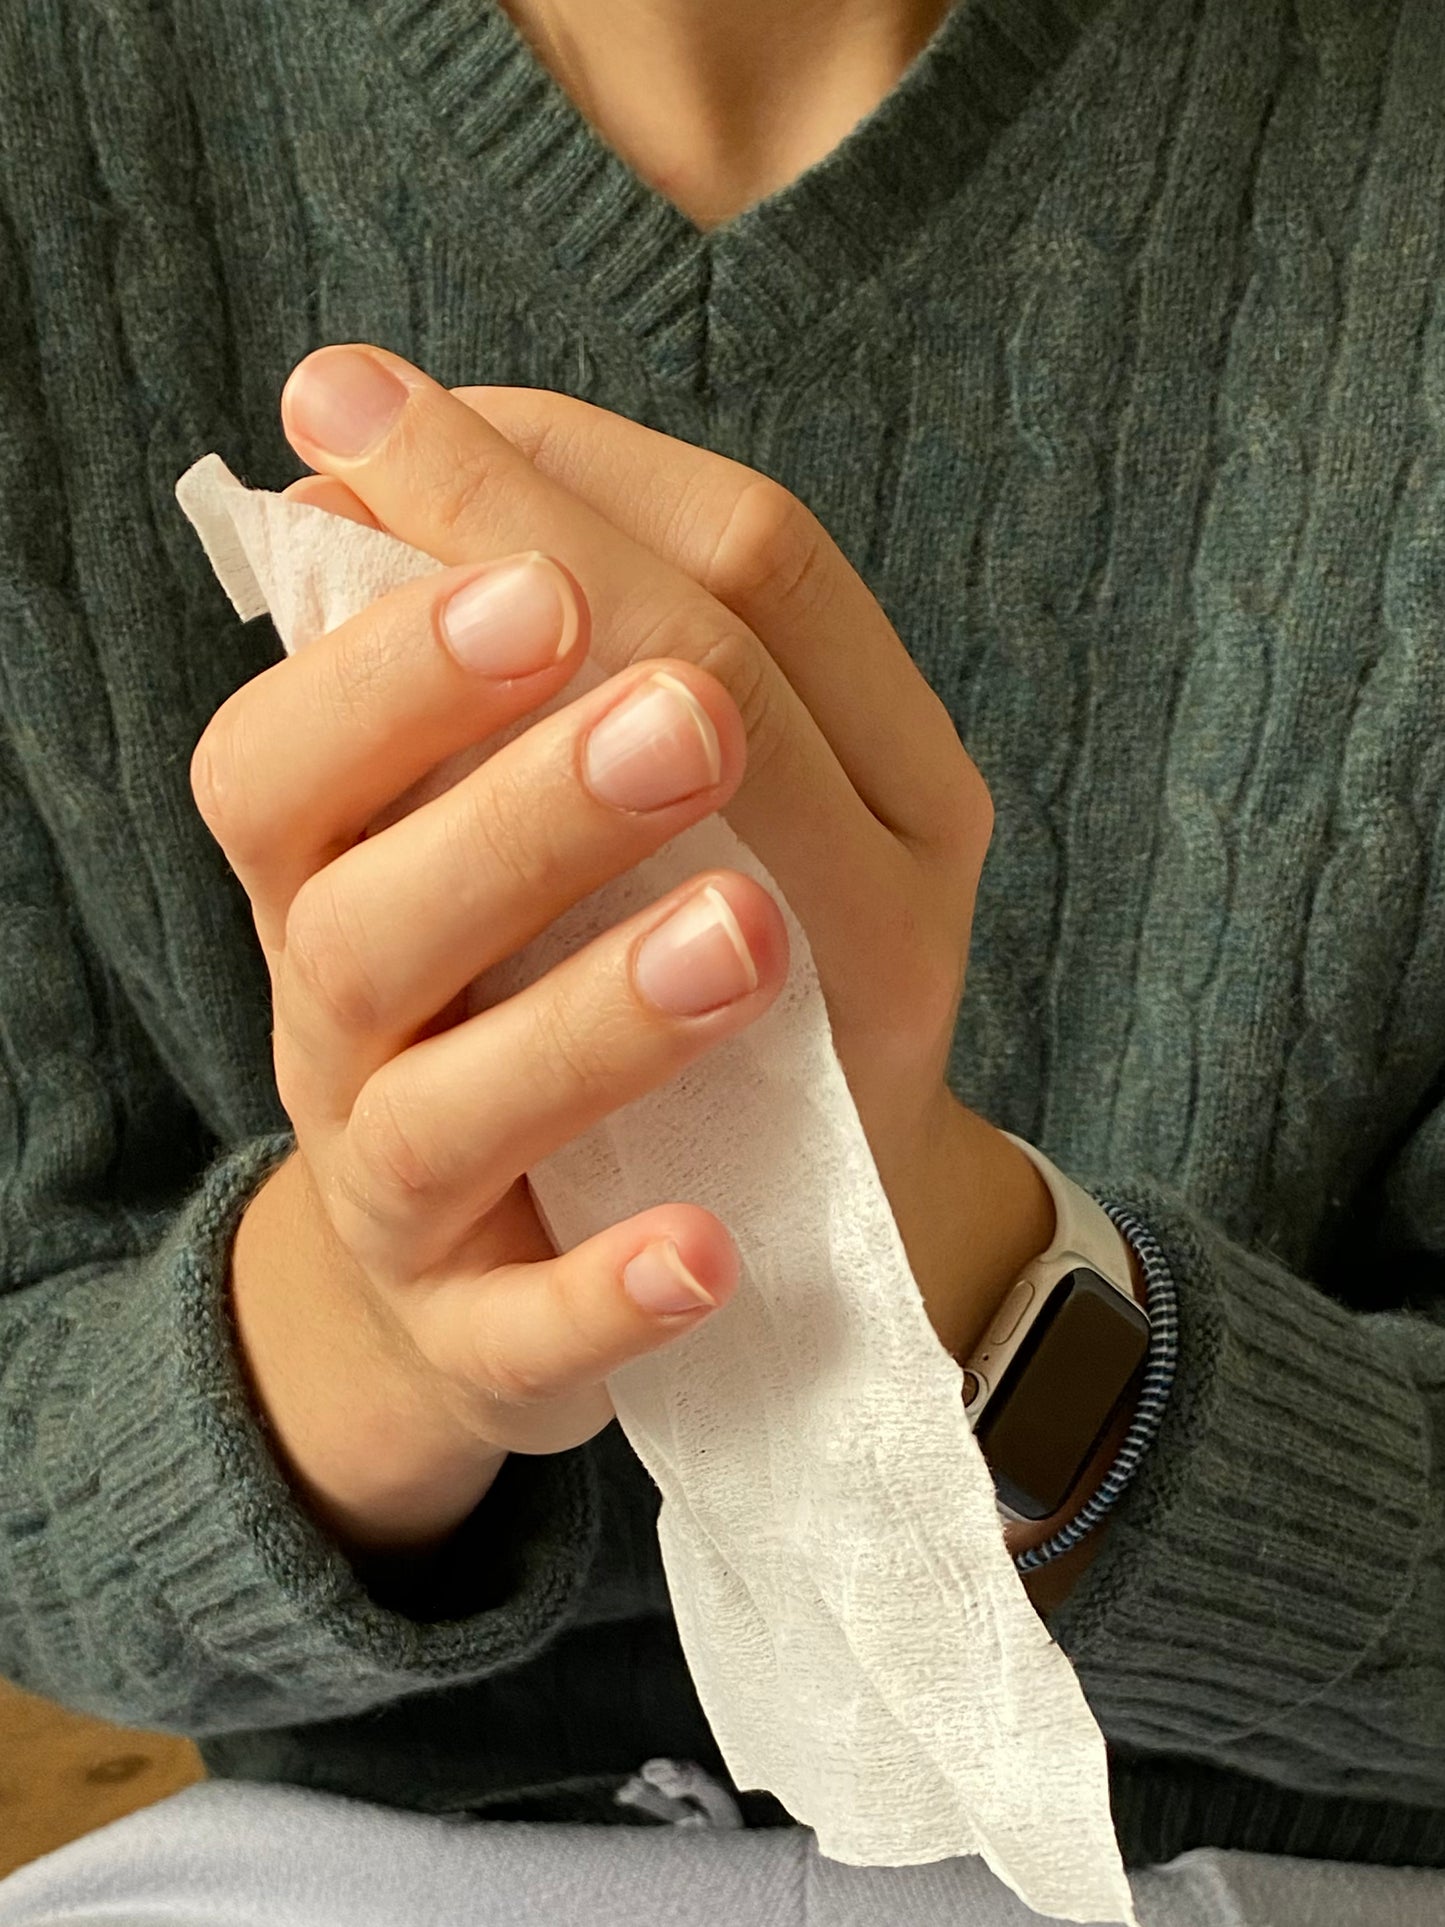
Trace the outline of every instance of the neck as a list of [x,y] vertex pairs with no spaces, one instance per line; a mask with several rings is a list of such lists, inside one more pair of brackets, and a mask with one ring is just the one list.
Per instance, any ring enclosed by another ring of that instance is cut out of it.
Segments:
[[598,133],[638,174],[704,230],[719,225],[800,175],[833,149],[892,89],[950,11],[950,0],[609,0],[500,0],[505,11],[536,54]]

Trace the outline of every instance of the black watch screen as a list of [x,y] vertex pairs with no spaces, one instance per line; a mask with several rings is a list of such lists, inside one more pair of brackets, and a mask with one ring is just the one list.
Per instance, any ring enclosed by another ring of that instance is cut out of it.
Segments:
[[1062,1510],[1082,1477],[1126,1393],[1131,1391],[1148,1355],[1150,1328],[1144,1310],[1093,1271],[1079,1266],[1057,1285],[978,1419],[975,1434],[993,1475],[999,1499],[1020,1517],[1037,1522]]

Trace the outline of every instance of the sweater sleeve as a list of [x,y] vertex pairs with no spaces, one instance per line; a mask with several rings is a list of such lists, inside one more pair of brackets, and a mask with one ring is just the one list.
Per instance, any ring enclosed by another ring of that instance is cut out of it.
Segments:
[[[554,1637],[579,1605],[614,1613],[634,1574],[611,1552],[597,1565],[599,1487],[592,1450],[509,1459],[481,1505],[427,1570],[360,1572],[311,1518],[271,1452],[241,1373],[226,1284],[231,1244],[245,1204],[291,1142],[281,1109],[258,1093],[245,1123],[210,1090],[196,1010],[178,1011],[173,980],[193,980],[231,1051],[253,1057],[224,968],[250,919],[217,899],[194,930],[159,929],[147,909],[151,865],[190,862],[195,825],[177,826],[167,785],[121,781],[106,752],[108,689],[55,665],[99,661],[74,566],[73,518],[82,512],[100,521],[88,534],[124,567],[126,550],[104,499],[75,500],[70,452],[47,414],[57,388],[84,380],[81,349],[41,338],[37,296],[56,279],[51,237],[26,239],[11,202],[22,179],[45,201],[44,131],[34,114],[7,122],[0,176],[0,760],[0,1673],[43,1696],[121,1723],[196,1737],[366,1713],[390,1699],[518,1666]],[[190,661],[192,629],[126,699],[142,717],[184,699],[166,665]],[[0,99],[26,100],[27,50],[0,33]],[[20,39],[50,16],[21,10]],[[158,624],[173,615],[153,594],[145,601]],[[643,1528],[612,1538],[635,1552]],[[165,753],[142,736],[141,763]]]
[[[586,1583],[596,1538],[596,1482],[587,1450],[510,1461],[451,1549],[449,1570],[424,1618],[383,1605],[293,1494],[248,1403],[231,1326],[226,1278],[231,1239],[248,1198],[292,1142],[288,1133],[267,1134],[215,1154],[156,1064],[101,958],[90,949],[1,730],[0,737],[0,1253],[0,1672],[33,1691],[117,1722],[196,1736],[348,1715],[429,1686],[478,1678],[525,1661],[566,1622]],[[451,1593],[453,1617],[437,1617],[435,1600]]]
[[1073,1664],[1107,1739],[1137,1753],[1186,1756],[1302,1792],[1438,1807],[1445,1799],[1445,1134],[1438,1119],[1414,1138],[1396,1167],[1430,1211],[1406,1210],[1403,1181],[1395,1183],[1396,1211],[1351,1241],[1366,1275],[1360,1296],[1401,1308],[1362,1312],[1236,1241],[1165,1185],[1103,1170],[1082,1181],[1145,1221],[1169,1260],[1178,1291],[1179,1351],[1176,1379],[1154,1444],[1121,1502],[1097,1557],[1046,1624]]

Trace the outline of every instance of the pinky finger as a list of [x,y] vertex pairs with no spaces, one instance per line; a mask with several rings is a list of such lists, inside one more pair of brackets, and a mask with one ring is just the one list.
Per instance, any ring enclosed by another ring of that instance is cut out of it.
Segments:
[[737,1287],[741,1267],[735,1244],[719,1220],[699,1206],[678,1202],[652,1208],[607,1229],[565,1253],[538,1262],[502,1265],[479,1278],[457,1277],[428,1292],[413,1310],[413,1335],[433,1365],[487,1403],[527,1410],[584,1396],[632,1359],[655,1350],[725,1304]]

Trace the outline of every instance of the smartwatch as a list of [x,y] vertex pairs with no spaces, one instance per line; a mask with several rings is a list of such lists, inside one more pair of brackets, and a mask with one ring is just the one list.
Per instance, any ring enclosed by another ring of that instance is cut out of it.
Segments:
[[1151,1327],[1148,1315],[1136,1298],[1125,1239],[1098,1203],[1031,1145],[1011,1133],[1003,1133],[1036,1165],[1052,1196],[1057,1216],[1053,1242],[1021,1273],[972,1356],[961,1360],[964,1411],[993,1475],[1001,1514],[1013,1521],[1038,1522],[1064,1509],[1124,1402],[1134,1393],[1148,1357]]

